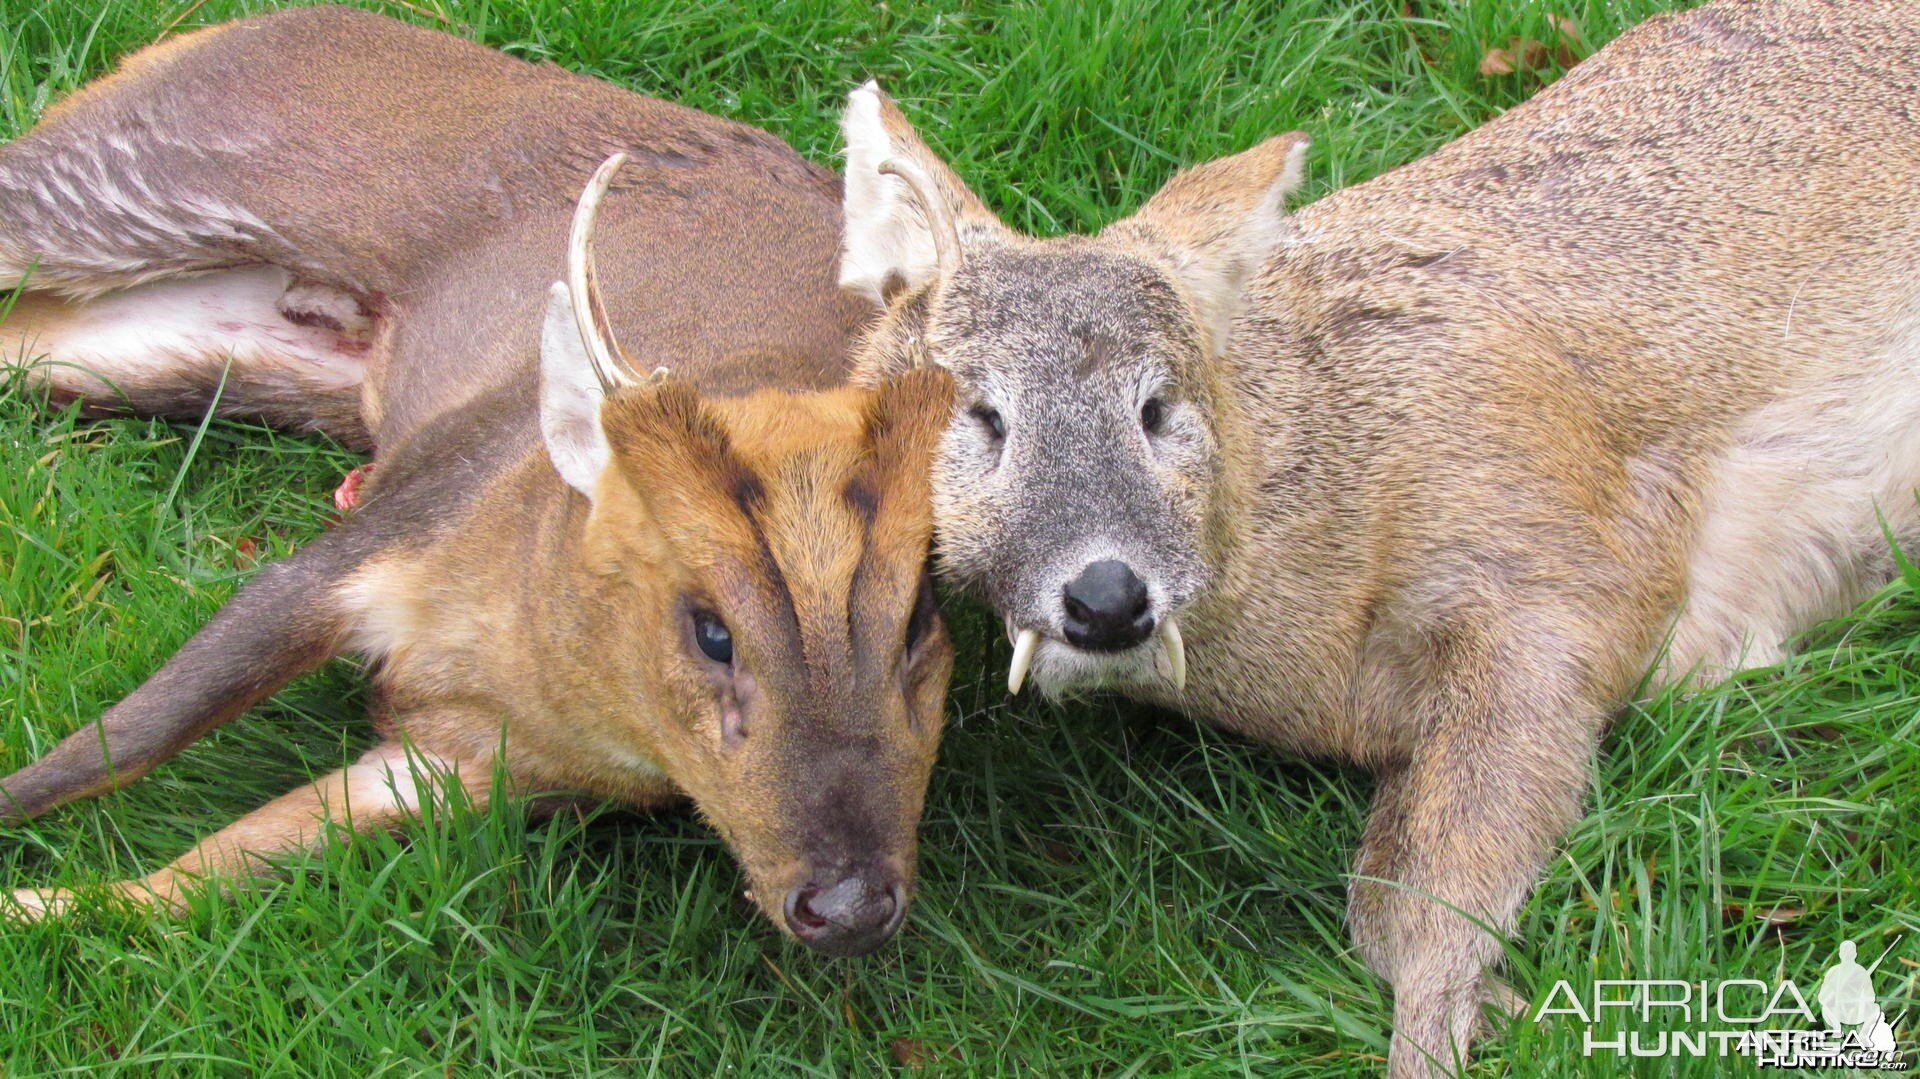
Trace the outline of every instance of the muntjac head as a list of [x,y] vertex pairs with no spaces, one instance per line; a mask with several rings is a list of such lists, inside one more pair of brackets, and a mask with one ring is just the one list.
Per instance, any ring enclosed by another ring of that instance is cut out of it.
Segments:
[[952,379],[934,367],[912,369],[875,386],[802,395],[766,390],[742,397],[704,397],[662,370],[642,377],[614,344],[598,304],[589,239],[595,209],[617,160],[590,184],[576,221],[569,285],[553,288],[542,343],[542,431],[559,475],[592,501],[581,552],[605,602],[590,605],[592,652],[602,658],[590,697],[600,705],[574,713],[622,727],[628,745],[688,795],[733,848],[766,915],[799,939],[825,952],[858,955],[890,937],[903,918],[914,874],[917,823],[937,746],[952,657],[929,577],[931,459],[952,406]]

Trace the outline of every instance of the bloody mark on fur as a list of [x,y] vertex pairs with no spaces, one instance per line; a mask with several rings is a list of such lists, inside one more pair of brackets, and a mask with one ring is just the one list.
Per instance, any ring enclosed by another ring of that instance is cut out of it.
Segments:
[[323,312],[303,310],[282,310],[281,315],[289,322],[301,327],[323,330],[338,334],[349,332],[339,319]]
[[360,489],[374,467],[371,462],[356,467],[348,472],[333,494],[333,502],[337,511],[343,515],[356,508],[360,500]]

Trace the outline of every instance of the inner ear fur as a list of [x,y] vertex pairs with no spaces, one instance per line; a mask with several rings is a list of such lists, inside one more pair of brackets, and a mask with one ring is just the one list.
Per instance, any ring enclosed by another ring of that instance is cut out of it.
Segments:
[[937,268],[932,231],[924,210],[901,177],[882,173],[879,168],[893,157],[905,158],[921,167],[952,218],[963,248],[1013,234],[924,141],[894,101],[871,80],[850,94],[841,122],[847,157],[844,190],[844,229],[840,284],[883,305],[930,280]]

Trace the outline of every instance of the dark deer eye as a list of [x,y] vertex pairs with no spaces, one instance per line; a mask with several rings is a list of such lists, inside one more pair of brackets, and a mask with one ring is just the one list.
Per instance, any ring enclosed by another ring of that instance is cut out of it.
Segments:
[[1141,423],[1144,430],[1150,434],[1158,433],[1164,423],[1166,407],[1163,401],[1157,397],[1148,399],[1143,405],[1141,411]]
[[717,616],[705,611],[694,614],[694,631],[696,643],[703,654],[715,663],[730,664],[733,658],[733,644],[729,630]]
[[970,414],[978,421],[984,425],[996,439],[1004,439],[1006,434],[1005,425],[1000,413],[996,410],[981,406],[977,406],[972,409]]

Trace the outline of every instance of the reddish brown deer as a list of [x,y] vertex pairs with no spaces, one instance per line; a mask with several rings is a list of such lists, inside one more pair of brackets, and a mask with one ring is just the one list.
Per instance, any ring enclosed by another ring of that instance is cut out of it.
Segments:
[[[766,133],[365,13],[312,8],[230,23],[151,47],[48,113],[41,126],[0,152],[0,286],[26,288],[0,332],[0,345],[55,393],[100,408],[193,418],[209,410],[325,432],[372,448],[377,466],[341,525],[255,577],[148,682],[1,785],[5,816],[18,819],[121,786],[343,649],[374,658],[385,739],[356,763],[238,820],[168,867],[117,887],[135,902],[178,905],[197,880],[240,880],[336,825],[385,828],[449,786],[483,802],[498,767],[518,792],[574,791],[648,807],[689,796],[731,845],[765,914],[812,947],[848,955],[875,947],[899,927],[914,878],[916,823],[939,734],[952,657],[927,576],[929,456],[951,406],[948,376],[922,369],[865,389],[839,387],[862,307],[837,293],[838,183]],[[65,908],[68,894],[15,891],[29,915]],[[607,253],[603,300],[589,238]]]

